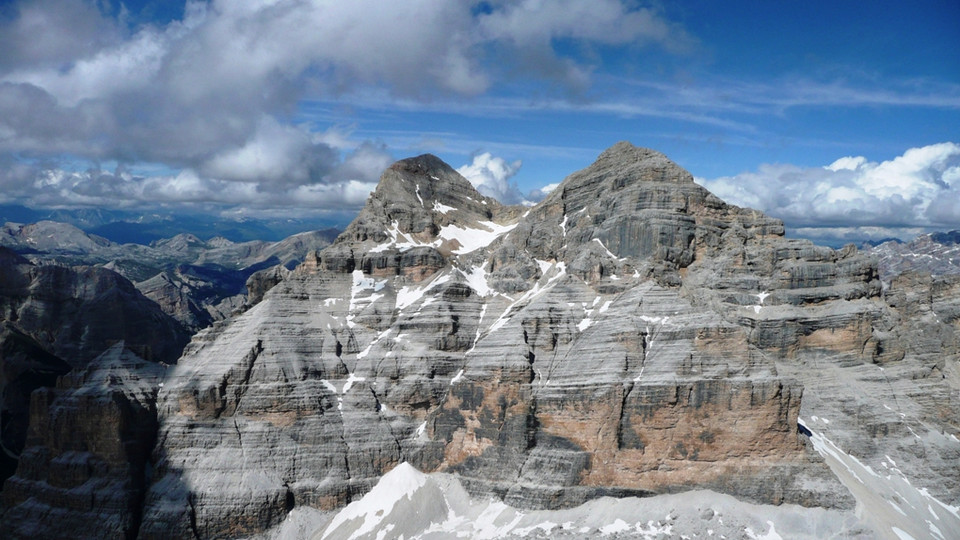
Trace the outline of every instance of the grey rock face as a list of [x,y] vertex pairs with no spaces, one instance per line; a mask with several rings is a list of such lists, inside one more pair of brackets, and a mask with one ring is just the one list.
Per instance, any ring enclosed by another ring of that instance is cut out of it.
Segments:
[[131,280],[144,295],[154,301],[166,312],[194,332],[243,309],[246,280],[255,272],[275,267],[292,268],[302,261],[307,253],[329,244],[334,235],[332,230],[307,232],[294,235],[278,242],[255,241],[238,243],[219,237],[204,241],[191,234],[181,234],[169,239],[159,240],[148,246],[133,244],[119,245],[94,235],[90,235],[71,225],[49,221],[26,225],[7,223],[0,230],[0,245],[21,252],[38,265],[53,262],[62,265],[96,265],[112,270]]
[[919,236],[909,242],[888,241],[876,246],[870,247],[865,251],[878,258],[878,267],[882,278],[886,283],[899,274],[911,271],[924,271],[936,275],[960,274],[960,231],[953,231],[946,233],[933,233]]
[[155,443],[156,427],[155,396],[163,376],[163,366],[142,359],[118,343],[84,368],[62,377],[55,388],[42,388],[32,394],[30,429],[16,475],[5,481],[3,492],[3,513],[0,522],[0,534],[5,538],[135,538],[138,531],[151,449]]
[[44,349],[36,340],[22,332],[9,322],[3,321],[0,326],[0,388],[2,395],[0,402],[0,414],[3,418],[0,422],[0,481],[12,475],[15,471],[26,436],[29,420],[30,393],[37,388],[53,386],[58,376],[66,373],[72,368],[66,362]]
[[[831,366],[841,386],[873,362],[905,362],[890,351],[914,346],[892,330],[893,309],[883,300],[875,264],[852,249],[837,251],[783,238],[783,224],[758,212],[727,205],[692,182],[691,176],[658,153],[621,143],[603,154],[595,165],[570,177],[541,204],[531,209],[504,207],[479,195],[457,174],[430,155],[403,161],[391,167],[357,219],[332,246],[317,254],[271,288],[250,312],[197,336],[160,394],[161,440],[156,450],[159,477],[147,497],[143,534],[159,536],[167,527],[191,525],[202,536],[250,534],[279,523],[291,505],[335,509],[369,489],[380,475],[404,460],[423,470],[455,472],[470,492],[495,495],[520,507],[553,508],[575,505],[596,496],[662,493],[706,487],[757,502],[852,508],[852,499],[796,430],[810,386],[823,387],[807,369],[812,362]],[[875,456],[890,449],[868,432],[872,427],[848,422],[851,438],[873,441],[854,448]],[[944,454],[931,476],[951,477]],[[814,404],[832,412],[827,397],[818,391]]]
[[[821,458],[826,436],[875,471],[890,464],[952,505],[960,501],[958,451],[957,286],[949,280],[909,276],[883,293],[874,260],[852,248],[834,250],[783,237],[783,224],[761,213],[724,204],[660,153],[621,143],[604,152],[594,165],[569,177],[534,208],[505,207],[479,194],[451,168],[429,154],[390,166],[359,216],[331,246],[310,256],[293,272],[261,273],[247,284],[256,300],[247,312],[198,333],[157,394],[158,429],[153,480],[146,494],[139,537],[236,537],[260,533],[280,524],[298,506],[335,510],[367,493],[383,474],[405,461],[423,471],[453,472],[468,491],[524,508],[563,509],[603,495],[649,495],[707,488],[760,504],[792,503],[850,511],[855,498]],[[801,416],[809,427],[797,432]]]
[[107,269],[91,267],[38,266],[4,248],[0,248],[0,382],[0,405],[2,409],[0,432],[5,459],[2,478],[7,478],[14,471],[26,438],[32,392],[39,388],[53,386],[58,377],[72,369],[84,369],[101,353],[123,340],[127,347],[152,361],[175,362],[189,340],[187,331],[144,296],[126,279]]

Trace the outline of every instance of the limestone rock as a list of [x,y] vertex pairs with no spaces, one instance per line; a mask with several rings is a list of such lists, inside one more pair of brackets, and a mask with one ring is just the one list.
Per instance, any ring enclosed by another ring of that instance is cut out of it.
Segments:
[[[469,493],[528,509],[566,509],[603,496],[659,495],[706,488],[758,504],[792,504],[830,509],[855,522],[854,503],[884,479],[877,473],[864,490],[834,468],[845,464],[917,481],[911,501],[947,501],[937,511],[960,503],[959,441],[958,284],[952,280],[909,274],[883,291],[875,260],[852,247],[835,250],[783,237],[783,223],[757,211],[728,205],[693,182],[692,176],[658,152],[620,143],[603,153],[593,165],[570,176],[535,208],[507,207],[482,196],[448,165],[428,154],[391,165],[358,217],[331,246],[310,255],[292,272],[262,273],[247,283],[254,301],[248,311],[196,334],[157,394],[158,434],[152,456],[154,476],[145,496],[139,537],[240,537],[278,530],[300,509],[334,512],[369,492],[384,474],[405,462],[424,472],[452,473]],[[917,520],[930,519],[896,501],[894,488],[873,491]],[[359,523],[349,517],[345,535]]]
[[177,322],[162,312],[156,304],[143,296],[130,282],[110,270],[94,267],[71,268],[55,265],[36,265],[0,246],[0,385],[1,404],[0,433],[5,458],[2,479],[12,474],[27,433],[28,411],[31,392],[39,388],[52,386],[58,377],[73,368],[83,369],[96,357],[120,341],[143,357],[154,361],[175,362],[189,339],[187,331]]
[[42,388],[32,394],[30,429],[16,475],[6,480],[3,491],[3,513],[0,522],[0,536],[8,538],[135,538],[139,529],[142,500],[148,478],[150,449],[155,445],[156,427],[155,396],[163,377],[163,366],[142,359],[124,347],[121,341],[84,368],[62,377],[54,389]]
[[[851,508],[852,499],[796,431],[804,390],[798,379],[780,375],[774,356],[814,346],[801,339],[811,327],[847,328],[858,301],[880,291],[868,259],[782,239],[782,224],[755,211],[730,207],[692,182],[690,175],[658,153],[621,144],[604,153],[595,165],[570,177],[541,204],[531,209],[504,207],[480,195],[459,175],[431,155],[404,160],[388,169],[364,209],[336,242],[275,284],[250,311],[195,338],[159,396],[158,480],[148,494],[142,535],[149,538],[189,523],[199,536],[248,535],[280,523],[292,506],[336,509],[368,490],[385,471],[406,460],[421,469],[455,472],[470,492],[495,495],[520,507],[555,508],[575,505],[597,496],[665,493],[706,486],[756,502]],[[790,308],[782,317],[800,320],[779,341],[753,329],[759,313],[747,304],[765,285],[778,289]],[[817,309],[832,301],[843,316],[823,322]],[[728,272],[725,267],[734,256],[759,267]]]
[[911,271],[928,272],[934,275],[960,274],[960,231],[944,232],[921,235],[908,242],[892,240],[866,249],[867,252],[878,259],[878,267],[882,278],[886,283],[900,274]]

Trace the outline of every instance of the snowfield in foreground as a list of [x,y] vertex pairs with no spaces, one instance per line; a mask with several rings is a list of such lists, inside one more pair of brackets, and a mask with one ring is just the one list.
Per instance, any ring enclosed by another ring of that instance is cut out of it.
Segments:
[[574,508],[554,511],[521,511],[496,500],[473,500],[454,476],[440,473],[424,474],[404,462],[385,475],[367,495],[333,515],[301,507],[263,538],[326,540],[362,539],[413,539],[582,538],[690,539],[698,538],[771,540],[831,538],[877,538],[877,533],[866,526],[850,512],[787,505],[775,506],[744,503],[730,496],[704,490],[645,498],[600,498]]

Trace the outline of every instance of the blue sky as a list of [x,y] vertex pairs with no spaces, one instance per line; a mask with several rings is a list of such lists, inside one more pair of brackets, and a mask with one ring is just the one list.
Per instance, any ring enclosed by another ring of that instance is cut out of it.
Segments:
[[412,0],[407,2],[275,0],[201,2],[35,0],[0,4],[0,201],[38,207],[200,208],[232,214],[342,216],[358,209],[384,167],[396,159],[431,151],[459,169],[483,191],[509,202],[531,201],[620,139],[662,151],[722,198],[782,217],[794,233],[830,241],[912,235],[928,230],[960,228],[960,3],[954,2],[778,2],[492,1]]

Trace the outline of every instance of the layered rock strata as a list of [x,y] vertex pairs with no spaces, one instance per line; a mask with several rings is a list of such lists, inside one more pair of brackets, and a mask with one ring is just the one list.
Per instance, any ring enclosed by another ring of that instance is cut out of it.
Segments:
[[890,309],[882,302],[875,266],[853,250],[837,251],[783,238],[783,224],[758,212],[729,206],[695,184],[689,174],[658,153],[621,143],[604,153],[593,166],[568,178],[535,208],[504,207],[474,191],[467,181],[431,155],[402,161],[387,170],[364,210],[338,240],[270,289],[250,312],[197,336],[161,392],[158,479],[148,494],[142,536],[159,537],[172,525],[202,537],[250,534],[280,522],[291,507],[338,508],[371,488],[381,474],[405,460],[424,470],[454,471],[470,491],[495,495],[521,507],[558,508],[603,495],[653,494],[707,487],[753,501],[849,508],[853,501],[796,431],[806,392],[797,375],[784,377],[777,363],[821,358],[840,365],[885,359],[876,325]]
[[139,530],[143,499],[150,472],[149,458],[157,430],[155,399],[163,377],[164,365],[141,359],[121,342],[109,349],[83,369],[73,371],[59,380],[55,388],[40,388],[32,394],[30,428],[16,475],[5,481],[3,493],[4,511],[0,533],[5,538],[136,538]]
[[[472,495],[495,496],[518,508],[566,508],[600,496],[651,495],[707,488],[763,505],[789,503],[850,511],[861,492],[844,486],[820,456],[913,480],[923,487],[912,500],[959,502],[960,398],[958,287],[951,279],[914,275],[895,281],[884,295],[874,261],[851,247],[835,250],[784,237],[782,223],[759,212],[726,204],[693,182],[691,175],[659,153],[620,142],[585,170],[572,174],[535,208],[504,206],[477,193],[463,177],[430,154],[391,165],[356,220],[331,246],[310,256],[294,272],[266,271],[248,280],[252,308],[197,335],[157,391],[158,432],[137,537],[246,537],[280,526],[298,507],[334,511],[368,492],[382,475],[405,461],[423,471],[452,472]],[[884,503],[914,514],[891,488]]]
[[179,323],[161,311],[158,305],[146,298],[125,278],[107,269],[95,267],[67,267],[56,265],[37,265],[5,248],[0,247],[0,411],[0,437],[4,458],[0,482],[14,472],[27,432],[31,392],[39,388],[54,386],[58,377],[73,369],[83,369],[100,354],[120,341],[143,358],[156,362],[174,363],[189,340],[189,334]]

